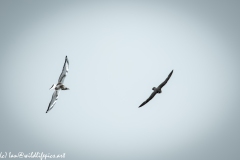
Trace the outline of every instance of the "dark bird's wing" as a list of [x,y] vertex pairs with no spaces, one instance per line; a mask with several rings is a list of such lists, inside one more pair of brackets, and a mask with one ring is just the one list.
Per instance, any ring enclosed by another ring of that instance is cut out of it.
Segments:
[[150,100],[158,93],[154,91],[147,100],[142,103],[139,107],[140,108],[141,107],[150,101]]
[[161,83],[158,87],[158,89],[160,89],[167,83],[171,76],[173,72],[173,69],[171,72],[165,80],[165,81]]
[[62,71],[62,72],[59,78],[58,83],[62,83],[63,85],[64,80],[67,75],[69,68],[69,62],[67,56],[66,56],[64,65]]
[[52,109],[56,103],[60,92],[60,90],[55,90],[54,94],[53,92],[52,98],[50,102],[47,110],[46,113]]

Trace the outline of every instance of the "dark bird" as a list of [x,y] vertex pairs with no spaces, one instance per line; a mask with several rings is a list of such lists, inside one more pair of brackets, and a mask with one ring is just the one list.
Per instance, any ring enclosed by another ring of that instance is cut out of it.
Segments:
[[53,84],[51,88],[50,87],[50,91],[51,89],[55,89],[54,94],[53,92],[52,98],[50,102],[47,110],[46,113],[52,109],[56,103],[57,100],[60,92],[60,90],[68,90],[70,89],[63,85],[63,84],[68,72],[69,68],[69,62],[67,56],[65,58],[65,62],[63,67],[62,72],[60,76],[57,84]]
[[165,80],[165,81],[160,84],[157,88],[154,87],[152,88],[153,92],[147,100],[142,103],[139,107],[140,108],[141,107],[150,101],[158,92],[159,95],[162,91],[161,92],[162,86],[163,88],[166,83],[167,83],[171,76],[173,72],[173,69],[171,72]]

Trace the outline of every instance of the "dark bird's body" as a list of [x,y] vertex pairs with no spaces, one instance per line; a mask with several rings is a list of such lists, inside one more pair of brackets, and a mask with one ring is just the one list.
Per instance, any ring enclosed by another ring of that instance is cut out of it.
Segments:
[[171,72],[165,80],[165,81],[160,84],[157,88],[154,87],[152,88],[153,92],[147,100],[142,103],[139,107],[139,108],[146,104],[147,103],[158,93],[160,94],[162,91],[161,90],[163,86],[167,83],[171,76],[173,72],[173,69]]

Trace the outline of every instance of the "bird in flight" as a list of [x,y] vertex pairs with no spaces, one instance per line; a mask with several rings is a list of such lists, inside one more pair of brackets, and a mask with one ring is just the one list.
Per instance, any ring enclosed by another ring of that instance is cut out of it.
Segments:
[[147,103],[158,93],[160,94],[162,91],[161,90],[163,86],[167,83],[171,76],[173,72],[173,69],[168,76],[165,80],[165,81],[160,84],[157,88],[154,87],[152,88],[153,92],[147,100],[142,103],[139,107],[139,108],[146,104]]
[[50,91],[51,89],[55,89],[54,94],[53,92],[52,98],[50,102],[47,110],[46,113],[50,111],[54,106],[55,105],[59,95],[61,89],[62,90],[68,90],[70,89],[63,85],[63,84],[68,72],[69,68],[69,62],[67,57],[66,55],[64,65],[62,71],[62,72],[58,80],[58,83],[57,84],[53,84],[51,88],[50,87]]

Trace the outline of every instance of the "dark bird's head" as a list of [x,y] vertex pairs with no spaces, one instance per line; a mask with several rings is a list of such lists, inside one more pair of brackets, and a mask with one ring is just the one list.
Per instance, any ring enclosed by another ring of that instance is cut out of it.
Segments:
[[152,90],[155,91],[156,89],[156,87],[153,87]]

